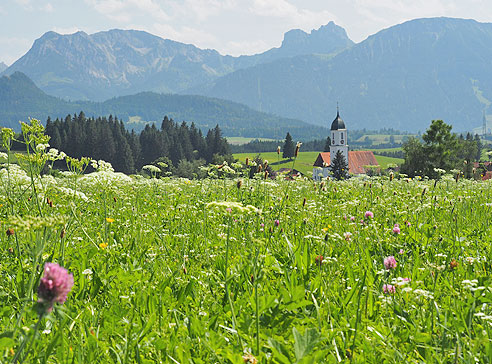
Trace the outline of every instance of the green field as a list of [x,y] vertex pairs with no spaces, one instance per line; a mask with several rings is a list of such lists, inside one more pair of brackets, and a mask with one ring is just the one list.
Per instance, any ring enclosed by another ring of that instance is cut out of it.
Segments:
[[[2,226],[0,257],[0,351],[1,363],[144,363],[224,363],[229,364],[282,363],[492,363],[492,181],[456,179],[448,173],[437,181],[418,178],[374,177],[314,182],[310,178],[265,179],[262,172],[251,177],[249,168],[240,163],[207,166],[208,179],[155,178],[117,173],[104,161],[91,162],[96,173],[82,173],[89,160],[76,160],[47,149],[40,124],[32,126],[24,136],[34,152],[19,156],[17,165],[8,163],[9,155],[0,154],[0,222]],[[40,174],[46,165],[64,158],[71,172]],[[9,134],[3,129],[3,148],[9,145]]]
[[[294,168],[306,175],[312,172],[314,163],[319,153],[320,152],[299,152],[298,158],[295,160]],[[280,155],[280,159],[276,152],[268,152],[264,153],[259,153],[262,158],[268,160],[271,167],[275,170],[282,168],[292,168],[294,160],[282,159],[281,154]],[[377,161],[383,169],[387,168],[388,164],[395,164],[399,165],[404,161],[401,159],[375,155]],[[234,155],[235,158],[244,163],[246,158],[253,159],[258,153],[239,153]]]

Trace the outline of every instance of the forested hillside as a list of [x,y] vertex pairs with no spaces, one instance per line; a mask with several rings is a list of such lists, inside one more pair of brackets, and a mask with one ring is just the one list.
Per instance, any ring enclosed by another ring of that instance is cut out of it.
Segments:
[[165,116],[160,127],[147,125],[139,134],[127,130],[122,121],[115,117],[108,117],[88,118],[82,112],[73,116],[68,115],[65,119],[48,120],[46,124],[46,134],[50,136],[50,146],[58,149],[73,157],[89,157],[97,160],[102,159],[111,163],[116,171],[131,173],[141,169],[145,165],[154,162],[158,159],[164,160],[169,167],[176,166],[182,161],[189,161],[202,160],[201,164],[211,162],[214,158],[219,159],[230,154],[227,142],[222,136],[220,128],[217,126],[207,132],[206,138],[193,122],[190,126],[185,122],[177,123]]

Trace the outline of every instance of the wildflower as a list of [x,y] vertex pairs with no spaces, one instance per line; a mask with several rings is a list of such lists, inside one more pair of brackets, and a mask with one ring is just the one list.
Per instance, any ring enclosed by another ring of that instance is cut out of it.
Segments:
[[108,244],[104,242],[102,243],[100,243],[99,246],[102,250],[103,249],[107,248]]
[[257,364],[258,362],[258,361],[252,354],[248,353],[249,354],[245,354],[242,358],[243,358],[243,362],[247,364]]
[[302,144],[301,142],[297,142],[295,151],[294,156],[297,158],[299,151],[300,148]]
[[232,213],[232,208],[228,207],[227,209],[226,207],[226,211],[229,213]]
[[106,221],[109,223],[113,223],[115,220],[112,218],[106,218]]
[[279,226],[280,224],[280,222],[277,218],[274,222],[275,227],[276,226]]
[[454,259],[452,260],[451,261],[449,266],[451,270],[452,270],[458,267],[459,265],[459,263]]
[[355,221],[355,217],[353,216],[351,216],[350,219],[351,222],[354,222]]
[[39,151],[45,151],[49,146],[49,144],[39,144],[36,146],[36,150]]
[[364,216],[366,217],[364,218],[373,218],[374,216],[373,212],[369,211],[366,211]]
[[318,255],[317,257],[316,255],[315,262],[319,267],[323,262],[323,258],[324,259],[322,255]]
[[400,249],[399,252],[400,255],[402,255],[406,252],[402,249]]
[[389,256],[384,259],[384,265],[387,270],[393,269],[396,268],[397,264],[396,260],[395,260],[394,256]]
[[15,233],[14,229],[10,228],[6,231],[7,236],[11,236],[15,234]]
[[396,235],[400,234],[400,231],[399,224],[395,224],[393,228],[392,232]]
[[384,284],[383,287],[383,293],[386,294],[394,294],[396,291],[396,289],[394,285],[388,284]]
[[74,283],[73,275],[68,273],[68,271],[64,268],[55,263],[46,263],[44,267],[44,274],[40,281],[38,289],[38,302],[45,304],[46,312],[50,312],[55,302],[62,304],[66,301],[68,293],[69,293]]
[[352,233],[348,232],[344,232],[343,235],[346,241],[350,241],[351,239]]

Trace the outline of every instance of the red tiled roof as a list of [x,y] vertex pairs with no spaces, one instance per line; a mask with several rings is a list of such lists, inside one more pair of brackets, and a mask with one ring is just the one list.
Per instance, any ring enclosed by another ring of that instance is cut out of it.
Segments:
[[[377,166],[379,165],[372,151],[349,151],[349,172],[352,174],[362,174],[366,172],[364,166]],[[321,152],[318,156],[314,164],[315,167],[322,167],[330,165],[330,152]]]

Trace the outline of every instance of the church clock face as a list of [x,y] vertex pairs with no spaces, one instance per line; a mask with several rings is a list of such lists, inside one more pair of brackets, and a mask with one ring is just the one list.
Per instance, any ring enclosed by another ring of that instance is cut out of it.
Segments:
[[341,144],[344,144],[344,140],[341,140]]

